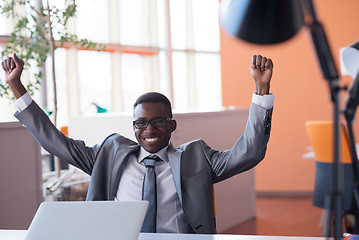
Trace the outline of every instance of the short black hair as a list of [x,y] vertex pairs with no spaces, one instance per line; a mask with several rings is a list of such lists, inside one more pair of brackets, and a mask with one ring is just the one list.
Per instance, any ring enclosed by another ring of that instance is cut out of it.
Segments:
[[173,117],[172,113],[172,109],[170,100],[164,95],[160,93],[156,92],[150,92],[143,94],[138,98],[134,104],[134,110],[138,104],[145,103],[155,103],[160,102],[158,103],[163,103],[167,109],[169,114],[170,114],[171,119]]

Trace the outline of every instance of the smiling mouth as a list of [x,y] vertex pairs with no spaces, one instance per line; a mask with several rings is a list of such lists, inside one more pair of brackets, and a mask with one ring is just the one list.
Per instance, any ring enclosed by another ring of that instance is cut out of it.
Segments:
[[151,143],[155,142],[160,139],[156,137],[157,138],[144,138],[145,141]]

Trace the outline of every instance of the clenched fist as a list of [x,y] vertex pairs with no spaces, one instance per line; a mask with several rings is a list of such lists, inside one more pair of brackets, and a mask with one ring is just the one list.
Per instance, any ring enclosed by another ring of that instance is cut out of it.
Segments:
[[273,63],[271,59],[264,57],[260,55],[253,55],[252,58],[252,64],[250,67],[250,71],[253,78],[255,82],[255,90],[256,94],[261,95],[269,94],[270,84],[271,79],[273,71]]
[[1,63],[2,67],[5,72],[5,79],[7,83],[13,92],[16,99],[20,97],[27,92],[26,91],[25,87],[21,84],[20,77],[24,67],[24,63],[23,60],[18,58],[14,52],[13,56],[6,59]]

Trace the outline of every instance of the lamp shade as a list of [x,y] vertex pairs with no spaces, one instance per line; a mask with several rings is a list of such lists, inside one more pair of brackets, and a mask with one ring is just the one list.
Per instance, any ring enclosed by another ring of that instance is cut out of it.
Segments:
[[340,61],[341,71],[342,75],[349,75],[354,79],[356,79],[356,77],[359,71],[359,41],[358,41],[345,48],[340,49]]
[[300,29],[304,23],[304,19],[303,10],[301,5],[301,1],[297,0],[222,0],[219,9],[219,20],[222,27],[226,32],[240,39],[256,44],[270,44],[279,43],[287,40],[294,36]]

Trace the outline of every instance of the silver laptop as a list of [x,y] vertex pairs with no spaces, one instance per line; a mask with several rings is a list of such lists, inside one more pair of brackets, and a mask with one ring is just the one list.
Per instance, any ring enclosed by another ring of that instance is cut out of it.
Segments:
[[78,240],[82,239],[91,240],[113,240],[118,239],[137,240],[141,229],[148,205],[148,201],[89,201],[87,202],[80,201],[76,202],[43,202],[34,217],[26,235],[25,240]]

